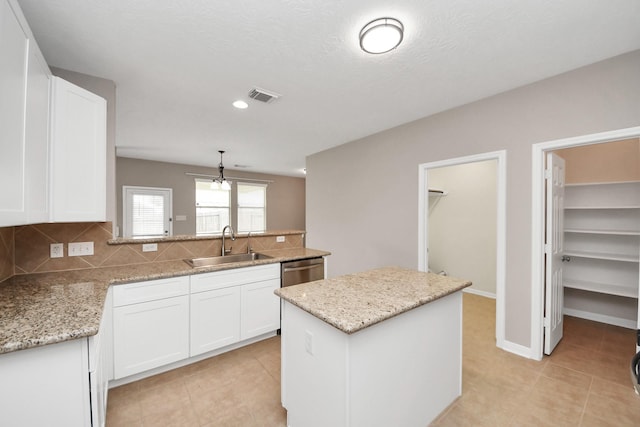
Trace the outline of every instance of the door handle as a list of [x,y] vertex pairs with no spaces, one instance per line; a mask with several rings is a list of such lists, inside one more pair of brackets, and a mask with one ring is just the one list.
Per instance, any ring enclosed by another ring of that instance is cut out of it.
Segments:
[[570,256],[564,255],[563,255],[561,260],[563,261],[561,262],[570,262],[571,258]]
[[316,264],[312,265],[299,267],[289,267],[284,269],[284,273],[297,271],[310,270],[314,268],[323,267],[322,264]]

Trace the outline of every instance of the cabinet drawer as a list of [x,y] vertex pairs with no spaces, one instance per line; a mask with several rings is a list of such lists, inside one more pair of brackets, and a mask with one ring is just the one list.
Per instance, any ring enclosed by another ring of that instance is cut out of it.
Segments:
[[191,292],[194,293],[234,286],[260,281],[280,278],[280,263],[266,265],[254,266],[201,274],[191,276]]
[[118,285],[114,286],[113,293],[113,303],[114,307],[151,301],[189,294],[189,276],[181,276],[172,278],[154,280]]

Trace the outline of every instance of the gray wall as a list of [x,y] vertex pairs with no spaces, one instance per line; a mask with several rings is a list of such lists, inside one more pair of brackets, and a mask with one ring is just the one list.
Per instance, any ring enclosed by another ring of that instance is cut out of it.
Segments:
[[[173,235],[190,234],[195,234],[195,177],[186,175],[186,172],[218,176],[217,165],[211,168],[145,160],[117,157],[116,164],[116,181],[117,223],[122,234],[122,186],[126,185],[169,188],[173,188],[173,216],[186,214],[187,220],[183,222],[173,221]],[[267,185],[267,230],[282,230],[286,229],[305,230],[305,179],[285,176],[249,173],[225,168],[225,177],[240,177],[275,181]]]
[[531,330],[531,145],[540,142],[640,125],[640,51],[635,51],[404,125],[307,157],[307,246],[332,251],[329,269],[331,276],[387,265],[396,265],[412,268],[418,267],[418,164],[503,149],[507,149],[507,203],[506,340],[530,348]]
[[116,218],[115,165],[116,154],[115,153],[115,128],[116,86],[113,81],[55,67],[51,67],[51,71],[55,75],[102,97],[107,101],[107,163],[106,167],[107,179],[106,185],[107,199],[106,203],[107,211],[106,215],[107,221],[115,222]]
[[428,187],[448,191],[447,196],[429,197],[428,241],[429,267],[434,272],[446,271],[451,276],[467,278],[473,282],[472,289],[487,295],[495,296],[496,291],[497,171],[497,160],[488,160],[478,162],[428,169]]

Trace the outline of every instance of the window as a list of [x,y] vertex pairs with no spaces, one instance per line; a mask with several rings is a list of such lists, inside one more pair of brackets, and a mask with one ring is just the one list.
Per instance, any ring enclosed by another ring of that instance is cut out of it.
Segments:
[[201,235],[221,233],[223,228],[230,223],[230,191],[226,190],[211,188],[211,180],[196,179],[196,235]]
[[168,236],[172,234],[171,222],[172,190],[167,188],[136,187],[130,186],[123,186],[123,237],[157,237]]
[[266,231],[266,185],[261,184],[237,183],[238,222],[237,227],[239,233],[247,232],[262,231]]

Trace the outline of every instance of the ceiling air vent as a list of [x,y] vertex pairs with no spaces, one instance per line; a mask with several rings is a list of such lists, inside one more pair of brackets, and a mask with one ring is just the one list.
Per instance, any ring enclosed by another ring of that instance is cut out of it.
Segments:
[[270,103],[278,99],[281,95],[268,91],[258,88],[253,88],[249,93],[249,97],[258,101],[266,103]]

